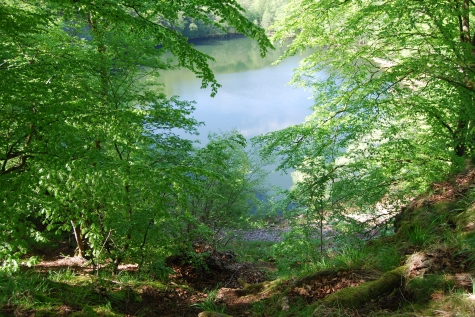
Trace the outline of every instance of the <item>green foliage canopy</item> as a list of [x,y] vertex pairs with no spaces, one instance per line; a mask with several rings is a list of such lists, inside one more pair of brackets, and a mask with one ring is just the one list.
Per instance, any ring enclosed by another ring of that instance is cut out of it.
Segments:
[[[263,28],[267,29],[284,14],[284,9],[290,0],[237,0],[237,2],[244,10],[243,15],[255,24]],[[179,15],[178,21],[173,28],[191,39],[196,38],[200,38],[222,36],[230,34],[234,34],[239,31],[227,24],[221,26],[217,26],[209,23],[200,17],[195,19],[185,15]],[[220,21],[220,17],[215,15],[213,12],[208,12],[207,17],[209,21]]]
[[427,188],[428,184],[463,166],[465,160],[474,155],[474,121],[475,41],[473,20],[475,7],[470,0],[442,1],[417,1],[407,0],[385,1],[319,1],[293,0],[289,5],[284,19],[275,26],[277,39],[283,40],[290,36],[296,37],[283,58],[311,48],[314,53],[303,60],[292,82],[311,90],[315,99],[314,111],[303,124],[265,135],[259,139],[268,146],[264,155],[277,154],[283,157],[281,168],[294,168],[302,170],[306,176],[302,181],[309,198],[311,193],[320,190],[322,183],[326,184],[328,201],[333,205],[344,202],[354,208],[367,209],[382,198],[391,196],[400,202]]
[[184,207],[183,212],[190,212],[199,223],[204,224],[213,231],[215,241],[219,239],[223,229],[231,229],[238,228],[249,219],[252,213],[257,213],[261,203],[259,196],[263,199],[266,191],[263,186],[267,174],[263,168],[264,162],[259,159],[247,142],[244,136],[237,131],[233,130],[224,134],[209,134],[209,143],[204,147],[195,151],[191,157],[192,165],[207,173],[194,173],[190,175],[193,179],[195,184],[202,190],[187,194],[187,203]]
[[[258,41],[263,55],[272,46],[262,30],[242,16],[242,8],[234,1],[221,2],[210,0],[184,1],[76,1],[64,0],[26,1],[0,0],[0,260],[6,270],[19,265],[18,258],[26,251],[30,240],[44,241],[45,228],[60,231],[74,227],[80,253],[98,259],[105,254],[118,265],[125,257],[141,262],[154,243],[157,250],[168,243],[167,237],[158,230],[179,200],[177,189],[185,190],[193,188],[187,175],[193,168],[186,164],[192,149],[191,142],[178,138],[174,133],[178,128],[193,133],[197,122],[190,117],[193,107],[192,103],[166,97],[156,81],[160,70],[181,67],[189,68],[201,79],[203,87],[211,85],[213,95],[219,86],[207,63],[213,58],[196,51],[173,26],[182,14],[221,27],[228,25]],[[179,61],[174,64],[162,56],[168,50]],[[222,17],[218,22],[208,19],[209,13]]]

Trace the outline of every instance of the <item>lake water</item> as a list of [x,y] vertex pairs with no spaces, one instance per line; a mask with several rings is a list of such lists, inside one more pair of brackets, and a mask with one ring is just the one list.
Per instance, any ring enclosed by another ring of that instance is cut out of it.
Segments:
[[292,69],[298,66],[302,56],[290,57],[275,67],[271,65],[284,51],[284,47],[277,47],[275,51],[271,51],[265,58],[261,58],[257,44],[248,38],[238,38],[211,42],[194,46],[199,50],[215,58],[216,62],[210,65],[215,74],[218,81],[222,86],[214,98],[210,97],[211,89],[200,89],[201,81],[191,72],[187,70],[178,70],[166,72],[162,75],[162,81],[165,85],[165,91],[167,95],[178,95],[183,100],[196,100],[196,110],[193,115],[197,120],[205,122],[205,126],[199,129],[200,133],[199,140],[206,142],[208,132],[228,131],[233,128],[240,130],[246,137],[250,137],[284,128],[291,125],[302,123],[306,116],[310,114],[309,108],[312,104],[309,92],[287,85],[292,76]]
[[[202,143],[206,143],[208,132],[214,132],[227,131],[235,128],[248,138],[268,132],[277,130],[303,122],[310,113],[309,109],[313,103],[310,92],[287,85],[293,74],[292,69],[296,67],[303,56],[296,56],[286,59],[277,66],[270,65],[285,51],[284,47],[276,47],[275,51],[269,52],[265,58],[261,58],[258,45],[253,41],[247,38],[236,38],[232,39],[209,41],[195,45],[197,49],[215,58],[215,62],[210,65],[215,74],[218,81],[222,86],[214,98],[210,97],[211,89],[200,89],[201,81],[190,71],[184,69],[165,72],[162,76],[162,81],[165,85],[165,91],[168,96],[177,95],[183,100],[196,100],[196,109],[192,116],[197,120],[206,124],[199,128],[200,136],[184,136],[190,139],[197,139]],[[277,173],[273,173],[269,182],[288,188],[292,183],[289,175],[282,177]]]

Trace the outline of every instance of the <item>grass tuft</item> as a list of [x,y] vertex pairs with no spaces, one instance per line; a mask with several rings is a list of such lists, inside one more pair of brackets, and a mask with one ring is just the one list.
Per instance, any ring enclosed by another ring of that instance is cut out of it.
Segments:
[[221,314],[224,314],[226,310],[226,306],[223,304],[220,305],[216,303],[218,290],[216,289],[211,291],[207,294],[207,295],[206,299],[205,299],[201,302],[193,304],[192,306],[198,308],[203,311],[213,312]]

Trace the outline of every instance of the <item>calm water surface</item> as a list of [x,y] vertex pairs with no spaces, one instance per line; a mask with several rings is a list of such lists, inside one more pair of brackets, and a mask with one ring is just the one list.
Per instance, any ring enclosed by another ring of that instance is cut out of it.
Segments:
[[247,137],[281,129],[291,125],[302,123],[306,116],[310,114],[309,108],[312,104],[309,92],[287,85],[292,76],[292,69],[298,66],[302,56],[290,57],[275,67],[271,65],[283,52],[285,48],[278,47],[264,58],[260,57],[259,48],[255,42],[246,38],[215,41],[206,44],[195,45],[197,49],[215,58],[216,62],[211,63],[211,67],[215,74],[218,81],[222,86],[214,98],[210,97],[211,89],[200,89],[201,81],[195,78],[194,74],[187,70],[177,70],[164,73],[162,78],[167,96],[178,95],[183,100],[196,100],[196,109],[193,115],[197,120],[206,123],[199,130],[201,136],[195,137],[202,142],[206,142],[208,132],[227,131],[234,128],[240,131]]
[[[177,70],[165,72],[162,76],[162,81],[165,85],[165,91],[168,96],[177,95],[183,100],[196,100],[196,109],[192,117],[206,124],[199,128],[200,136],[184,136],[190,139],[199,140],[202,144],[206,143],[208,132],[228,131],[234,128],[240,131],[248,138],[261,134],[280,129],[303,122],[310,113],[309,109],[312,105],[311,93],[288,85],[293,73],[292,69],[296,67],[303,56],[297,56],[286,59],[277,66],[271,66],[284,51],[285,47],[276,47],[275,51],[269,52],[265,58],[261,58],[258,46],[254,41],[246,38],[232,39],[201,43],[195,48],[217,59],[210,65],[218,81],[222,86],[214,98],[210,97],[211,89],[200,89],[201,81],[191,72],[187,70]],[[288,188],[292,183],[290,176],[274,172],[268,180],[273,184]]]

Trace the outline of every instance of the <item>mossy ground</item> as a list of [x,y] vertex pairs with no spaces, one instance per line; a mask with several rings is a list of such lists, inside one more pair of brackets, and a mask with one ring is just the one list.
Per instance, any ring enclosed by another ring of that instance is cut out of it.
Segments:
[[234,316],[382,316],[475,316],[475,206],[475,171],[468,171],[445,183],[435,184],[431,193],[417,198],[403,209],[396,222],[397,233],[373,240],[361,246],[341,248],[339,252],[330,253],[320,259],[318,263],[297,263],[287,271],[277,271],[270,249],[273,243],[265,243],[240,241],[236,250],[237,256],[249,262],[236,264],[235,269],[205,270],[177,262],[172,265],[174,274],[153,277],[129,267],[116,276],[105,272],[95,276],[80,266],[73,267],[66,262],[60,267],[25,268],[18,274],[0,278],[0,316],[195,316],[204,311],[213,311]]

